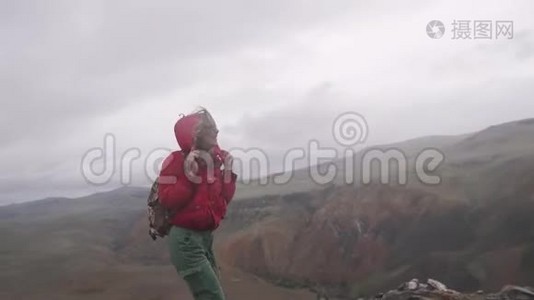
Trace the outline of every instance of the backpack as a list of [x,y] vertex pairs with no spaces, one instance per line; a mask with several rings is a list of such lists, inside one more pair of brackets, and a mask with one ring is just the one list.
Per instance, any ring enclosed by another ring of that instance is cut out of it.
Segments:
[[159,201],[158,192],[158,179],[156,179],[151,188],[151,190],[147,200],[148,211],[149,229],[149,234],[152,239],[156,240],[158,236],[162,238],[166,236],[169,232],[172,225],[170,223],[170,219],[172,215],[172,211],[163,207]]

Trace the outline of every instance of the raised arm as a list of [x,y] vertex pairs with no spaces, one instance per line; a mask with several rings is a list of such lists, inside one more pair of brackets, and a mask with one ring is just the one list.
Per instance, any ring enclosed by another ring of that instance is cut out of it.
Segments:
[[222,192],[221,194],[227,204],[231,201],[235,193],[236,189],[236,182],[237,176],[233,171],[229,170],[225,170],[224,169],[223,174]]

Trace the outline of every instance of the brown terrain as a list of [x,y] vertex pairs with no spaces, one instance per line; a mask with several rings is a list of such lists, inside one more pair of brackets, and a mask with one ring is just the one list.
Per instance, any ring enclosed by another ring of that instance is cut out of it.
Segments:
[[[111,192],[101,193],[78,199],[57,198],[0,207],[0,234],[3,240],[0,249],[1,281],[0,299],[185,299],[192,299],[184,282],[180,279],[169,261],[165,240],[152,241],[148,234],[145,199],[149,191],[144,188],[123,188]],[[221,262],[222,278],[229,299],[249,299],[254,296],[257,300],[278,299],[313,299],[313,294],[308,291],[278,287],[258,277]]]
[[[506,284],[534,285],[534,118],[490,127],[477,133],[447,137],[428,137],[373,148],[402,150],[409,159],[408,183],[404,185],[396,183],[344,184],[340,178],[328,186],[313,184],[306,169],[296,171],[290,183],[283,185],[241,185],[222,226],[217,233],[216,250],[222,269],[223,283],[230,299],[315,299],[315,292],[349,299],[391,289],[413,278],[434,278],[460,291],[496,291]],[[0,207],[0,265],[1,299],[190,299],[185,286],[170,265],[165,240],[152,241],[148,235],[145,200],[148,194],[148,188],[125,188],[75,199],[52,198]],[[413,161],[419,152],[428,147],[439,149],[445,156],[445,162],[433,173],[441,176],[441,183],[433,186],[422,184],[414,175]],[[358,164],[365,152],[359,152],[353,160]],[[344,166],[344,161],[335,161],[338,166]]]
[[[441,176],[442,182],[435,186],[424,185],[415,178],[411,167],[407,185],[381,184],[376,180],[370,184],[338,184],[325,187],[309,185],[309,191],[291,190],[291,186],[281,186],[279,192],[235,202],[223,228],[228,237],[223,239],[220,252],[224,260],[231,264],[282,284],[293,286],[304,286],[330,294],[355,297],[369,295],[389,289],[413,278],[436,278],[459,290],[468,291],[484,290],[497,291],[505,284],[534,285],[534,120],[530,119],[491,127],[476,133],[453,137],[428,137],[376,148],[401,150],[412,160],[423,149],[434,146],[444,154],[445,160],[435,173]],[[296,172],[295,177],[304,183],[305,171]],[[364,152],[360,152],[354,161],[358,162]],[[266,186],[265,191],[273,190],[273,186]]]

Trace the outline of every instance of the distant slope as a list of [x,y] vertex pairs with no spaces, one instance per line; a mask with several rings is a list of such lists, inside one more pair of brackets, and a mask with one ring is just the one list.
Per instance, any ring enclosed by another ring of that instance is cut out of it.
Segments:
[[[367,151],[374,149],[386,150],[391,149],[400,150],[408,159],[408,170],[413,173],[414,168],[414,158],[424,150],[429,148],[438,150],[444,154],[446,160],[439,169],[438,174],[442,175],[446,184],[457,184],[448,180],[455,181],[461,173],[467,174],[473,172],[466,177],[477,176],[476,172],[481,172],[487,175],[491,172],[496,172],[488,169],[501,168],[500,163],[509,165],[516,164],[521,165],[524,159],[527,165],[523,167],[528,170],[530,166],[531,157],[534,153],[534,118],[492,126],[478,132],[455,136],[430,136],[413,139],[398,143],[368,147],[356,153],[353,159],[354,163],[353,173],[355,185],[360,185],[361,181],[362,158]],[[292,178],[289,183],[281,185],[274,184],[273,175],[269,176],[267,180],[268,184],[261,184],[259,180],[255,180],[250,183],[240,185],[236,194],[236,199],[245,199],[268,195],[281,195],[322,189],[326,186],[315,183],[311,178],[309,167],[292,171]],[[339,184],[343,183],[346,163],[345,158],[332,162],[337,166],[338,172],[334,183]],[[408,185],[417,185],[417,180],[409,180]],[[378,177],[379,172],[372,172]],[[450,174],[454,179],[449,178]]]

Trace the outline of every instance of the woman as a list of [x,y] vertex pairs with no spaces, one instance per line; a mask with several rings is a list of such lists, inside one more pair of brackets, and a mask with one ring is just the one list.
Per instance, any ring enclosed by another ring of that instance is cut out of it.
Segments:
[[164,161],[158,182],[158,194],[161,204],[165,207],[175,212],[170,221],[172,225],[168,238],[171,261],[178,273],[187,283],[193,295],[195,300],[203,300],[207,299],[218,300],[225,299],[219,279],[219,274],[212,248],[213,244],[213,232],[219,225],[226,213],[226,209],[235,192],[235,184],[237,176],[232,170],[233,159],[231,155],[218,147],[217,138],[218,130],[215,122],[207,110],[201,109],[200,111],[184,116],[177,121],[174,128],[176,138],[181,150],[172,152]]

